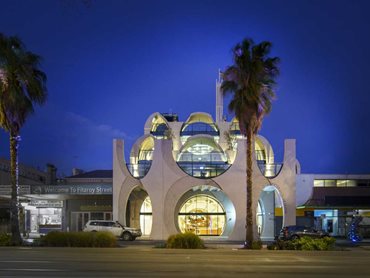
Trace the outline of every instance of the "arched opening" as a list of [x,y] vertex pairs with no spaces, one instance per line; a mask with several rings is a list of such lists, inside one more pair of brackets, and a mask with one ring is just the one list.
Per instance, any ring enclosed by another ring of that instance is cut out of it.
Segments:
[[139,178],[143,178],[147,174],[150,169],[153,157],[154,147],[154,138],[151,136],[146,136],[143,140],[136,143],[133,147],[131,151],[130,158],[130,163],[127,164],[128,169],[133,177]]
[[192,113],[183,125],[181,129],[180,134],[182,145],[186,142],[189,137],[196,135],[200,135],[200,134],[212,136],[217,140],[219,139],[219,130],[212,118],[212,116],[206,113]]
[[220,189],[210,186],[203,185],[201,186],[197,186],[184,194],[178,203],[177,210],[177,225],[180,232],[192,232],[200,236],[228,236],[231,232],[235,223],[235,209],[231,202],[227,197]]
[[169,129],[168,124],[166,120],[162,115],[158,114],[153,117],[150,131],[150,135],[151,133],[155,138],[160,139],[165,139],[168,137],[169,133]]
[[136,228],[140,228],[142,232],[143,236],[149,236],[151,232],[152,224],[152,210],[151,201],[146,191],[140,187],[136,187],[131,193],[127,202],[126,209],[126,226]]
[[229,131],[231,136],[233,136],[235,138],[243,138],[243,134],[242,136],[239,125],[239,122],[236,117],[234,117],[231,122],[230,125]]
[[283,226],[284,220],[284,207],[282,198],[280,193],[275,186],[270,185],[266,186],[260,194],[260,197],[257,205],[256,214],[256,218],[257,230],[259,235],[262,240],[272,240],[278,235],[280,231]]
[[256,135],[255,144],[255,153],[256,159],[258,164],[266,164],[267,162],[266,152],[265,147],[259,138]]
[[209,136],[193,136],[181,148],[176,160],[180,168],[188,174],[194,177],[201,178],[208,178],[215,177],[221,174],[225,171],[230,167],[227,156],[219,145],[215,142],[213,138]]

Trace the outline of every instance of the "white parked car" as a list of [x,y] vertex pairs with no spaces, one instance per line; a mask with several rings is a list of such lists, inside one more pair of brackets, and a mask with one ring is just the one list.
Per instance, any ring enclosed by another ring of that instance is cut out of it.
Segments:
[[83,230],[85,232],[89,232],[108,231],[112,233],[116,236],[121,238],[126,241],[133,240],[137,239],[136,238],[136,237],[140,237],[142,234],[141,230],[136,228],[125,227],[118,222],[119,221],[101,220],[91,220],[86,223],[86,224]]

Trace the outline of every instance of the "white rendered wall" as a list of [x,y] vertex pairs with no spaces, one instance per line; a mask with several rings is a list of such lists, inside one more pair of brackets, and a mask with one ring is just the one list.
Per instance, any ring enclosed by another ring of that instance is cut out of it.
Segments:
[[[151,199],[153,212],[153,224],[150,239],[166,239],[169,235],[180,232],[176,229],[177,218],[175,211],[179,201],[184,194],[195,186],[202,185],[209,185],[220,189],[231,201],[235,210],[235,216],[229,220],[235,223],[227,238],[231,240],[245,241],[246,209],[246,172],[245,139],[238,139],[236,158],[230,168],[220,176],[209,179],[200,179],[189,176],[179,168],[174,158],[173,152],[179,149],[181,143],[179,134],[182,123],[169,123],[174,135],[173,140],[155,139],[155,145],[152,164],[148,174],[141,180],[133,178],[127,170],[123,154],[123,140],[114,140],[113,153],[113,218],[125,223],[125,213],[128,199],[133,189],[139,187],[146,191]],[[268,179],[261,173],[255,158],[253,164],[253,214],[256,215],[257,204],[262,191],[266,186],[273,185],[279,192],[283,200],[284,221],[283,225],[295,225],[296,199],[296,162],[295,140],[289,139],[285,141],[284,165],[280,173],[276,178]],[[220,143],[224,141],[222,131],[231,123],[216,123],[220,128]],[[257,226],[254,222],[255,235],[257,238]],[[146,132],[151,129],[146,126]]]

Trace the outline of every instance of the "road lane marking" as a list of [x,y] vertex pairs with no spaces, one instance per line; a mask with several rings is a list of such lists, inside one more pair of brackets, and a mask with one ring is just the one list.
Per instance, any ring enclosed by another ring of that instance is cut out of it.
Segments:
[[49,272],[47,271],[60,272],[64,271],[66,270],[58,269],[35,269],[25,268],[21,269],[15,268],[9,268],[7,269],[0,269],[2,271],[26,271],[43,272]]
[[22,260],[8,260],[6,261],[0,261],[0,263],[53,263],[50,261],[36,261],[32,260],[34,261]]

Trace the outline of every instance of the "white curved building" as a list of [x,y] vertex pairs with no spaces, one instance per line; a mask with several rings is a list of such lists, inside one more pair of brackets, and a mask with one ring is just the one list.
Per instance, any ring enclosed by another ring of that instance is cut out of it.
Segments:
[[[181,232],[190,231],[202,236],[213,236],[231,240],[245,240],[246,210],[246,139],[241,136],[237,121],[226,122],[223,118],[222,95],[220,91],[220,81],[216,85],[216,121],[210,114],[199,112],[193,113],[183,122],[178,121],[177,115],[154,113],[150,115],[144,126],[144,135],[137,140],[130,153],[129,161],[125,161],[123,140],[114,140],[113,147],[113,219],[134,227],[140,227],[145,235],[152,239],[166,239],[169,235]],[[296,221],[296,176],[299,171],[299,165],[296,159],[295,139],[285,139],[284,160],[280,163],[275,163],[273,150],[266,137],[256,136],[255,151],[253,162],[253,206],[255,235],[270,240],[283,225],[294,225]]]

